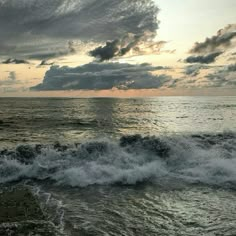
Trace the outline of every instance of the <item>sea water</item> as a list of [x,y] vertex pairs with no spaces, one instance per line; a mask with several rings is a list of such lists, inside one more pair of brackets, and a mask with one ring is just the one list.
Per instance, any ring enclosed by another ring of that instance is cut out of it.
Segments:
[[155,98],[17,98],[0,98],[0,184],[5,185],[23,183],[29,185],[42,200],[42,204],[46,205],[52,221],[61,226],[64,233],[68,235],[196,235],[236,235],[236,97],[159,97]]

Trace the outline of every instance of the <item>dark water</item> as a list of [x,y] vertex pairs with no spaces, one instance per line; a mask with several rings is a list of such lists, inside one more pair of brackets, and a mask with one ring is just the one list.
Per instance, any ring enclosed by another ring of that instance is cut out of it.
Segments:
[[167,98],[123,99],[104,98],[94,99],[24,99],[4,98],[0,100],[0,184],[23,183],[32,186],[33,191],[41,198],[46,210],[50,213],[54,222],[68,235],[216,235],[236,235],[236,97],[169,97]]

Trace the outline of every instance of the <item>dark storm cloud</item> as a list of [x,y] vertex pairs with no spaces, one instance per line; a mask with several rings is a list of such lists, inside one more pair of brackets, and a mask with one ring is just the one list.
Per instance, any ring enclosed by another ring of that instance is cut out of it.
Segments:
[[235,39],[236,37],[236,24],[231,24],[218,31],[216,35],[210,38],[205,38],[207,39],[203,42],[199,43],[200,42],[195,43],[194,47],[190,50],[190,53],[211,53],[220,50],[228,48],[232,46],[233,39]]
[[17,59],[12,59],[10,58],[2,62],[2,64],[29,64],[29,62],[25,60]]
[[73,41],[67,41],[63,46],[61,42],[56,43],[56,47],[55,45],[52,45],[48,50],[48,46],[46,45],[45,45],[41,48],[40,53],[30,53],[29,51],[28,57],[31,59],[38,59],[44,61],[48,60],[48,59],[65,56],[72,55],[76,53],[76,51],[75,46]]
[[[137,0],[133,1],[127,0],[58,0],[51,1],[45,0],[6,0],[0,0],[0,21],[6,34],[10,35],[29,32],[35,35],[46,35],[52,37],[63,37],[69,39],[78,37],[81,39],[95,39],[99,41],[107,40],[119,37],[125,33],[130,32],[136,34],[147,30],[151,31],[155,30],[157,26],[156,17],[157,8],[151,0]],[[8,26],[14,26],[13,30]]]
[[[154,33],[158,27],[157,15],[158,9],[152,0],[136,0],[134,1],[126,0],[56,0],[52,1],[44,0],[0,0],[0,24],[1,32],[0,37],[1,47],[0,55],[4,56],[11,55],[11,57],[21,56],[25,58],[38,58],[42,60],[63,55],[63,50],[57,50],[69,42],[68,53],[75,53],[74,41],[79,40],[85,42],[91,42],[102,43],[110,40],[119,39],[130,33],[134,35],[142,35],[146,32]],[[43,46],[42,50],[39,49]]]
[[154,39],[156,34],[154,33],[143,32],[143,34],[137,35],[135,35],[129,34],[119,39],[118,39],[111,41],[106,42],[106,46],[100,46],[89,52],[90,55],[96,58],[101,61],[104,61],[109,60],[115,57],[118,57],[123,56],[132,51],[132,55],[135,55],[146,54],[146,52],[151,53],[156,53],[160,52],[161,47],[167,42],[163,41],[155,42]]
[[215,62],[216,58],[220,56],[223,52],[213,52],[215,53],[211,53],[207,55],[190,56],[187,58],[186,58],[185,62],[188,63],[194,63],[209,64]]
[[40,42],[36,44],[33,42],[26,42],[26,43],[14,48],[13,49],[8,51],[9,52],[3,50],[0,52],[0,56],[2,52],[3,57],[5,54],[5,57],[8,56],[8,53],[12,55],[12,56],[19,55],[20,57],[29,59],[34,60],[47,60],[52,58],[61,57],[74,54],[76,53],[76,51],[74,43],[70,41],[61,41],[56,40],[58,41],[49,40],[51,41],[44,42]]
[[110,89],[114,88],[123,89],[149,89],[158,88],[162,86],[171,79],[171,77],[163,74],[161,75],[153,75],[151,72],[159,70],[166,70],[170,68],[158,66],[152,66],[148,64],[133,65],[125,63],[122,64],[118,63],[90,63],[85,65],[74,68],[66,67],[52,66],[46,73],[44,78],[43,83],[31,88],[31,90],[99,90]]
[[109,60],[117,55],[121,53],[119,48],[119,44],[120,44],[119,40],[113,40],[115,41],[107,42],[106,41],[106,45],[103,47],[101,46],[89,52],[89,53],[92,57],[96,57],[97,58],[101,61]]

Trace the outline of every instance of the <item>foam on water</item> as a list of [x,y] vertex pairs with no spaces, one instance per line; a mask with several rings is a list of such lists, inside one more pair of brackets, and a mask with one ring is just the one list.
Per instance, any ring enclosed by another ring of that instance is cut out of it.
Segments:
[[58,144],[53,146],[44,146],[38,145],[34,146],[20,145],[14,150],[2,150],[0,153],[0,182],[5,183],[13,181],[20,181],[25,179],[47,181],[51,181],[58,185],[63,185],[75,187],[85,187],[91,185],[128,184],[133,185],[140,182],[149,181],[153,182],[167,180],[172,182],[177,180],[186,182],[225,186],[228,184],[231,186],[236,186],[236,135],[233,133],[222,133],[224,134],[206,135],[191,135],[183,136],[177,135],[170,137],[141,137],[140,135],[132,136],[124,136],[119,140],[113,141],[102,139],[85,142],[79,145],[63,146]]

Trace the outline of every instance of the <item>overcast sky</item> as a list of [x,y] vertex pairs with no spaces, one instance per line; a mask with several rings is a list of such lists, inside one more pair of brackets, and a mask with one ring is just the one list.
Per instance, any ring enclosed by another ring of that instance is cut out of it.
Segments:
[[44,0],[0,0],[0,96],[134,96],[141,95],[145,96],[164,95],[236,95],[236,0],[230,0],[133,0],[56,0],[52,1]]

